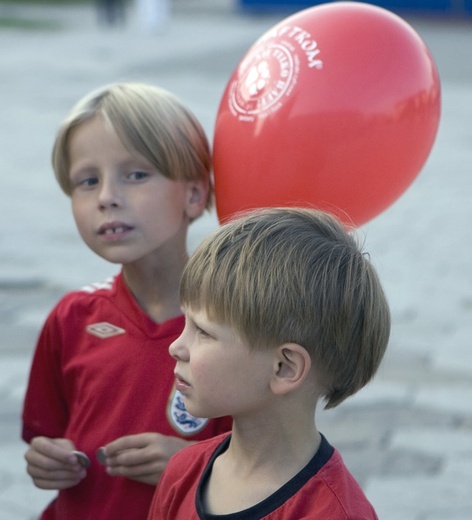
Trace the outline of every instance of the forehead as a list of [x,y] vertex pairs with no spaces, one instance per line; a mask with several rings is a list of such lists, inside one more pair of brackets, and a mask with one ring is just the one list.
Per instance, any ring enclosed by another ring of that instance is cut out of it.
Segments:
[[93,136],[105,134],[116,135],[116,133],[113,127],[109,121],[105,119],[105,117],[100,114],[96,114],[78,122],[71,127],[68,136],[69,148],[73,141],[76,142]]
[[111,149],[114,152],[125,149],[113,128],[105,123],[104,118],[95,117],[81,123],[71,130],[68,141],[68,147],[69,155],[71,160],[95,152],[99,154]]

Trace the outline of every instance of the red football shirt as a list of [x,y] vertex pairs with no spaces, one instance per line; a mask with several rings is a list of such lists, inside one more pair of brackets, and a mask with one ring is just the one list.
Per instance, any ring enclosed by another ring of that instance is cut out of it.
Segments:
[[227,515],[211,515],[206,512],[203,497],[205,485],[210,475],[213,462],[229,445],[230,435],[225,434],[189,447],[174,455],[169,462],[158,485],[147,520],[314,520],[378,520],[377,515],[358,484],[345,465],[339,453],[322,437],[320,448],[310,462],[293,478],[268,498],[248,509]]
[[63,437],[73,441],[78,450],[85,452],[92,462],[87,477],[76,486],[59,492],[58,497],[43,514],[42,519],[93,520],[141,519],[146,518],[155,488],[126,478],[108,476],[104,467],[98,463],[95,454],[98,448],[122,436],[145,432],[154,432],[181,437],[190,440],[201,440],[229,430],[231,426],[230,418],[214,420],[196,419],[186,412],[181,396],[174,389],[174,362],[167,349],[184,327],[184,317],[180,316],[159,324],[152,321],[137,304],[120,275],[104,283],[92,285],[66,295],[51,312],[41,333],[33,360],[23,411],[23,437],[28,443],[34,436]]

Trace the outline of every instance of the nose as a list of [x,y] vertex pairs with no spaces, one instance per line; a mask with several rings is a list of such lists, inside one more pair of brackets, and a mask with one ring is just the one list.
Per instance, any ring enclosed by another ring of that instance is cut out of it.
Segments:
[[185,345],[184,339],[185,331],[169,346],[169,352],[172,357],[177,361],[189,361],[189,352]]
[[117,183],[110,179],[103,179],[99,192],[98,203],[100,209],[105,210],[111,208],[115,208],[119,207],[122,203],[121,198],[119,187],[118,188]]

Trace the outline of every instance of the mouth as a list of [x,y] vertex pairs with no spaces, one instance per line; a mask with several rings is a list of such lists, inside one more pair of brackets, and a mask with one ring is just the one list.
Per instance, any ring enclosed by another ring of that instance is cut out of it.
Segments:
[[123,223],[115,222],[111,222],[113,223],[108,223],[101,226],[98,231],[98,234],[102,236],[107,236],[120,235],[132,229],[132,227],[127,225]]
[[180,392],[184,391],[190,387],[190,384],[177,373],[175,373],[175,383],[176,389],[180,391]]

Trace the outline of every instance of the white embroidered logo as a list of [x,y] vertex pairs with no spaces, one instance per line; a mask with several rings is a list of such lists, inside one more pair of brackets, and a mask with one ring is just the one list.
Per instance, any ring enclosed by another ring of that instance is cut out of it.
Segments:
[[101,322],[99,323],[91,324],[86,327],[86,331],[90,334],[103,339],[126,333],[125,329],[118,327],[107,322]]
[[184,400],[182,394],[177,390],[174,391],[170,398],[167,412],[168,418],[171,424],[176,430],[182,434],[191,435],[200,431],[205,427],[208,422],[208,419],[198,418],[193,417],[185,408]]

